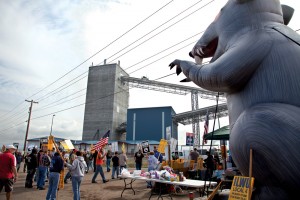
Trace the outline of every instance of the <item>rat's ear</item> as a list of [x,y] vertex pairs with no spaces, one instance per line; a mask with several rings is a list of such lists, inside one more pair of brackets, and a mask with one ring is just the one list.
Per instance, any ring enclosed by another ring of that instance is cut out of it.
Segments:
[[294,9],[292,7],[285,5],[281,5],[282,9],[284,24],[287,25],[288,25],[288,24],[290,21],[294,13]]

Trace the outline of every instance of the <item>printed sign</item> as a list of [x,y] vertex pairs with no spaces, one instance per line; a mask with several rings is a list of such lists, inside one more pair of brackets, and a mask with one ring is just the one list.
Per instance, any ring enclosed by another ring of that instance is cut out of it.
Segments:
[[250,200],[251,198],[252,190],[254,182],[254,178],[253,177],[235,176],[234,177],[229,196],[229,200]]
[[150,149],[148,140],[144,141],[141,143],[142,148],[142,152],[145,153],[151,152],[150,151]]
[[194,134],[192,133],[186,132],[186,146],[193,146],[194,144]]

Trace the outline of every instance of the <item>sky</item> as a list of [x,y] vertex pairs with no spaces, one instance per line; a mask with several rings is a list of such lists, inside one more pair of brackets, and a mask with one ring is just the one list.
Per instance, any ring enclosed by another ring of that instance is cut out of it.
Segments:
[[[28,138],[48,136],[52,128],[53,136],[80,140],[82,136],[85,96],[87,84],[87,72],[91,65],[103,64],[105,58],[107,63],[120,63],[120,65],[130,76],[139,78],[145,76],[152,80],[197,87],[192,83],[180,83],[184,75],[175,76],[175,70],[171,71],[167,65],[175,59],[193,60],[187,55],[197,40],[201,37],[201,33],[212,21],[226,2],[221,0],[191,0],[187,1],[177,0],[66,0],[57,1],[43,0],[15,0],[11,1],[0,1],[0,96],[0,145],[18,142],[23,147],[27,125],[29,101],[33,100],[32,112],[28,135]],[[191,111],[191,98],[190,94],[184,96],[134,88],[130,90],[129,108],[172,106],[176,113]],[[284,0],[280,3],[292,6],[296,10],[289,26],[296,31],[300,28],[298,24],[300,17],[295,0]],[[179,145],[185,144],[185,132],[192,132],[192,126],[179,125]],[[216,101],[199,98],[199,108],[217,104]],[[220,127],[228,125],[227,117],[220,119]],[[203,133],[203,123],[200,123],[200,132]],[[211,120],[209,130],[213,129]]]

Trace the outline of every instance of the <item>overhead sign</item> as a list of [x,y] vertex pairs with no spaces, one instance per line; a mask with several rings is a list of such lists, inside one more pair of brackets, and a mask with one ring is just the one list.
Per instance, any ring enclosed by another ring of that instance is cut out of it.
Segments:
[[229,200],[250,200],[251,198],[252,190],[254,183],[254,178],[252,177],[238,176],[234,176],[229,196]]
[[171,152],[174,152],[176,148],[177,144],[177,140],[173,138],[171,138],[170,142],[171,140],[170,146]]
[[148,140],[144,141],[141,143],[142,148],[142,152],[145,153],[151,152],[150,151],[150,149]]

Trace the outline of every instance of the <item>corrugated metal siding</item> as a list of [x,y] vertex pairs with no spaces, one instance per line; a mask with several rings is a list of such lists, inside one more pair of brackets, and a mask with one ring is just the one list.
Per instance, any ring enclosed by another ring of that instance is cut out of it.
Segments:
[[[127,114],[127,133],[126,140],[154,140],[159,141],[163,138],[166,139],[166,127],[171,126],[172,133],[172,137],[176,139],[178,138],[177,125],[172,123],[172,115],[176,114],[171,106],[166,107],[162,107],[142,108],[138,108],[128,109]],[[136,115],[135,126],[135,137],[134,134],[134,114]],[[176,131],[174,134],[174,129]]]

